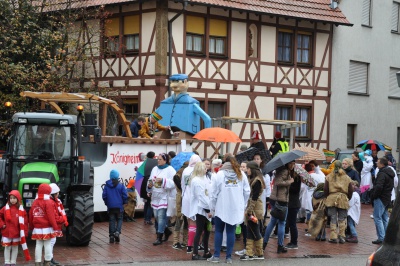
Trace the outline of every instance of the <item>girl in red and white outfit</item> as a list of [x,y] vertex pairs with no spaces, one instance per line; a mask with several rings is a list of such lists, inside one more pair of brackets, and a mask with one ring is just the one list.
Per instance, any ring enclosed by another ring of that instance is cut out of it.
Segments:
[[54,201],[50,200],[51,188],[48,184],[41,184],[38,189],[38,193],[36,196],[36,200],[34,201],[30,210],[29,219],[30,225],[33,229],[32,234],[32,239],[36,240],[35,257],[35,266],[41,265],[42,254],[43,246],[45,251],[44,260],[44,266],[50,266],[52,257],[52,250],[50,241],[55,235],[55,231],[58,230],[58,227],[55,216],[55,206]]
[[[50,186],[52,191],[51,192],[51,199],[54,203],[55,207],[55,216],[58,227],[56,231],[55,232],[55,237],[51,238],[51,241],[52,255],[53,253],[54,246],[56,242],[56,237],[61,237],[63,236],[62,229],[63,224],[65,224],[65,226],[68,226],[68,223],[66,214],[63,205],[61,201],[58,197],[59,196],[60,188],[55,183],[51,183]],[[59,265],[60,263],[56,261],[55,261],[53,257],[51,260],[51,264],[54,265]]]
[[24,251],[26,261],[30,261],[30,257],[26,242],[26,236],[28,232],[28,221],[26,212],[23,207],[21,203],[21,198],[20,193],[16,190],[12,190],[9,194],[9,199],[6,205],[0,211],[0,225],[2,237],[2,245],[4,248],[4,257],[6,266],[16,265],[16,260],[18,253],[18,245],[21,244]]

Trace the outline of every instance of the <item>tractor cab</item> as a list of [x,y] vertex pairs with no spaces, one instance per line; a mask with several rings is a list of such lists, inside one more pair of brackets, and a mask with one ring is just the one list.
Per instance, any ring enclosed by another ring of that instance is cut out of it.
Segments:
[[3,184],[8,187],[7,191],[15,189],[19,191],[23,199],[23,204],[28,210],[31,206],[36,196],[38,186],[43,183],[57,183],[61,190],[60,196],[64,194],[74,175],[73,171],[76,158],[74,161],[76,150],[76,141],[73,137],[76,121],[76,116],[47,113],[16,113],[12,118],[11,136],[9,142],[7,151],[2,157],[8,161],[6,168],[6,179]]

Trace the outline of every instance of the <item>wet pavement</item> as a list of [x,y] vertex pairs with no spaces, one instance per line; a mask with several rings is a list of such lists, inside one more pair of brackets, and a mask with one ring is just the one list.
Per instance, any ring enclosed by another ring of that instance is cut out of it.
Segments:
[[[120,243],[109,244],[108,231],[108,222],[95,223],[91,243],[86,247],[71,247],[67,245],[65,238],[58,238],[54,250],[54,258],[63,265],[93,265],[116,264],[124,264],[142,262],[161,262],[186,261],[191,259],[191,255],[182,250],[176,250],[172,248],[172,235],[168,242],[158,246],[151,245],[155,239],[155,230],[153,226],[143,224],[143,218],[137,218],[136,222],[124,222],[122,230],[121,241]],[[370,242],[376,239],[374,221],[369,217],[372,213],[372,209],[371,205],[362,205],[362,209],[360,223],[357,227],[359,243],[332,244],[327,242],[319,242],[305,235],[306,224],[297,224],[299,232],[298,245],[298,250],[290,250],[285,254],[277,254],[277,239],[270,239],[267,247],[265,251],[265,263],[268,259],[293,258],[345,257],[367,257],[379,247]],[[18,265],[34,265],[34,254],[35,242],[28,239],[28,244],[32,260],[28,262],[23,261],[23,257],[21,248],[19,248]],[[234,251],[243,249],[243,241],[235,241],[235,246]],[[233,261],[239,263],[239,256],[233,255]],[[0,259],[4,261],[3,252],[0,252]],[[213,246],[213,238],[211,237],[210,243],[211,249]],[[285,239],[286,245],[290,239]],[[327,238],[329,235],[329,230],[327,230]],[[224,252],[221,256],[224,260]]]

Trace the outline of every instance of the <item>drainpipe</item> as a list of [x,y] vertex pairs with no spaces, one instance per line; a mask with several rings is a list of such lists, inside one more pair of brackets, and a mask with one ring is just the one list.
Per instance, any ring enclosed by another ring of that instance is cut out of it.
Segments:
[[[183,9],[172,18],[168,21],[168,38],[169,46],[168,65],[168,78],[172,75],[172,23],[181,15],[186,11],[187,4],[187,0],[184,0],[183,3]],[[168,96],[172,96],[171,95],[170,81],[168,80]]]

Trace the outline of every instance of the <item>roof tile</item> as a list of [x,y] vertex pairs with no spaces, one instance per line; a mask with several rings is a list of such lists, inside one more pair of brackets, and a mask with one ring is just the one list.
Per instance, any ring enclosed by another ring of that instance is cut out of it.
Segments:
[[[330,4],[331,0],[189,0],[190,3],[197,3],[199,4],[247,11],[251,11],[259,13],[298,18],[347,25],[352,25],[341,11],[339,8],[335,9],[330,8]],[[132,2],[138,2],[138,0],[68,0],[53,0],[54,5],[58,5],[57,9],[66,8],[69,1],[71,8],[77,8],[95,6],[114,4]]]

